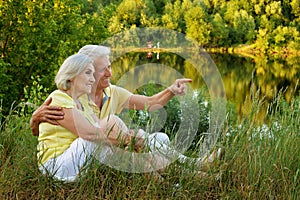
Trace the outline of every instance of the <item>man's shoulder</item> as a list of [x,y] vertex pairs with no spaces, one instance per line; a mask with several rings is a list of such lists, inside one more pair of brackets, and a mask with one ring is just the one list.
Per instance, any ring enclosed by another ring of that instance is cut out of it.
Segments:
[[112,85],[112,84],[108,87],[104,89],[106,90],[104,90],[107,94],[111,94],[115,92],[122,92],[131,93],[131,92],[124,88],[116,85]]
[[109,96],[110,96],[115,92],[117,92],[121,90],[125,90],[125,89],[115,85],[110,84],[110,86],[108,86],[108,87],[104,89],[105,94]]
[[113,90],[117,88],[118,88],[118,86],[110,84],[107,88],[103,89],[106,91]]

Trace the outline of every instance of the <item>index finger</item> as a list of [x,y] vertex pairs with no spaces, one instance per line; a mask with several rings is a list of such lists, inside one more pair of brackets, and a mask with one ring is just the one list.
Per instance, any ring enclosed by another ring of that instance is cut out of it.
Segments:
[[186,78],[183,78],[181,79],[178,80],[182,83],[185,83],[192,82],[192,79]]

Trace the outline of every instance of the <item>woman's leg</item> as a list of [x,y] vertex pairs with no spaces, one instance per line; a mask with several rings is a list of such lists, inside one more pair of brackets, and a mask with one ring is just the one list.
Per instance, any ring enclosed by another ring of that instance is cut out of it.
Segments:
[[42,166],[40,168],[43,174],[49,174],[60,180],[70,182],[75,180],[78,176],[85,168],[86,165],[88,165],[91,159],[91,156],[98,146],[94,143],[81,138],[77,138],[65,152],[57,157],[49,160]]

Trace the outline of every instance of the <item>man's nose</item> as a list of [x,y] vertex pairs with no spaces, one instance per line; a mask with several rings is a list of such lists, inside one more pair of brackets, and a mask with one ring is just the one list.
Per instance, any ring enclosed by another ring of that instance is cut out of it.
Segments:
[[90,81],[94,83],[95,81],[95,76],[93,75],[90,79]]
[[106,67],[105,72],[105,76],[110,77],[112,75],[111,70],[111,68],[110,67]]

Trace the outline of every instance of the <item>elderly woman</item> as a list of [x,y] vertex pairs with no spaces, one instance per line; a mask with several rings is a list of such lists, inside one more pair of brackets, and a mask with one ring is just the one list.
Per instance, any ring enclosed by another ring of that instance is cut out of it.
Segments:
[[55,78],[55,82],[58,89],[51,93],[48,98],[52,98],[51,106],[60,106],[65,114],[63,119],[57,121],[59,125],[54,125],[44,122],[39,125],[38,150],[38,162],[39,168],[44,174],[48,173],[60,180],[71,181],[76,179],[85,165],[88,164],[90,158],[97,148],[100,141],[103,147],[98,153],[97,158],[101,162],[110,150],[109,145],[104,144],[118,145],[122,142],[125,146],[130,143],[130,132],[123,122],[119,118],[114,115],[99,121],[91,109],[82,106],[78,99],[82,94],[89,94],[95,81],[94,74],[95,70],[93,65],[93,61],[87,56],[82,54],[75,54],[66,59],[60,68]]

